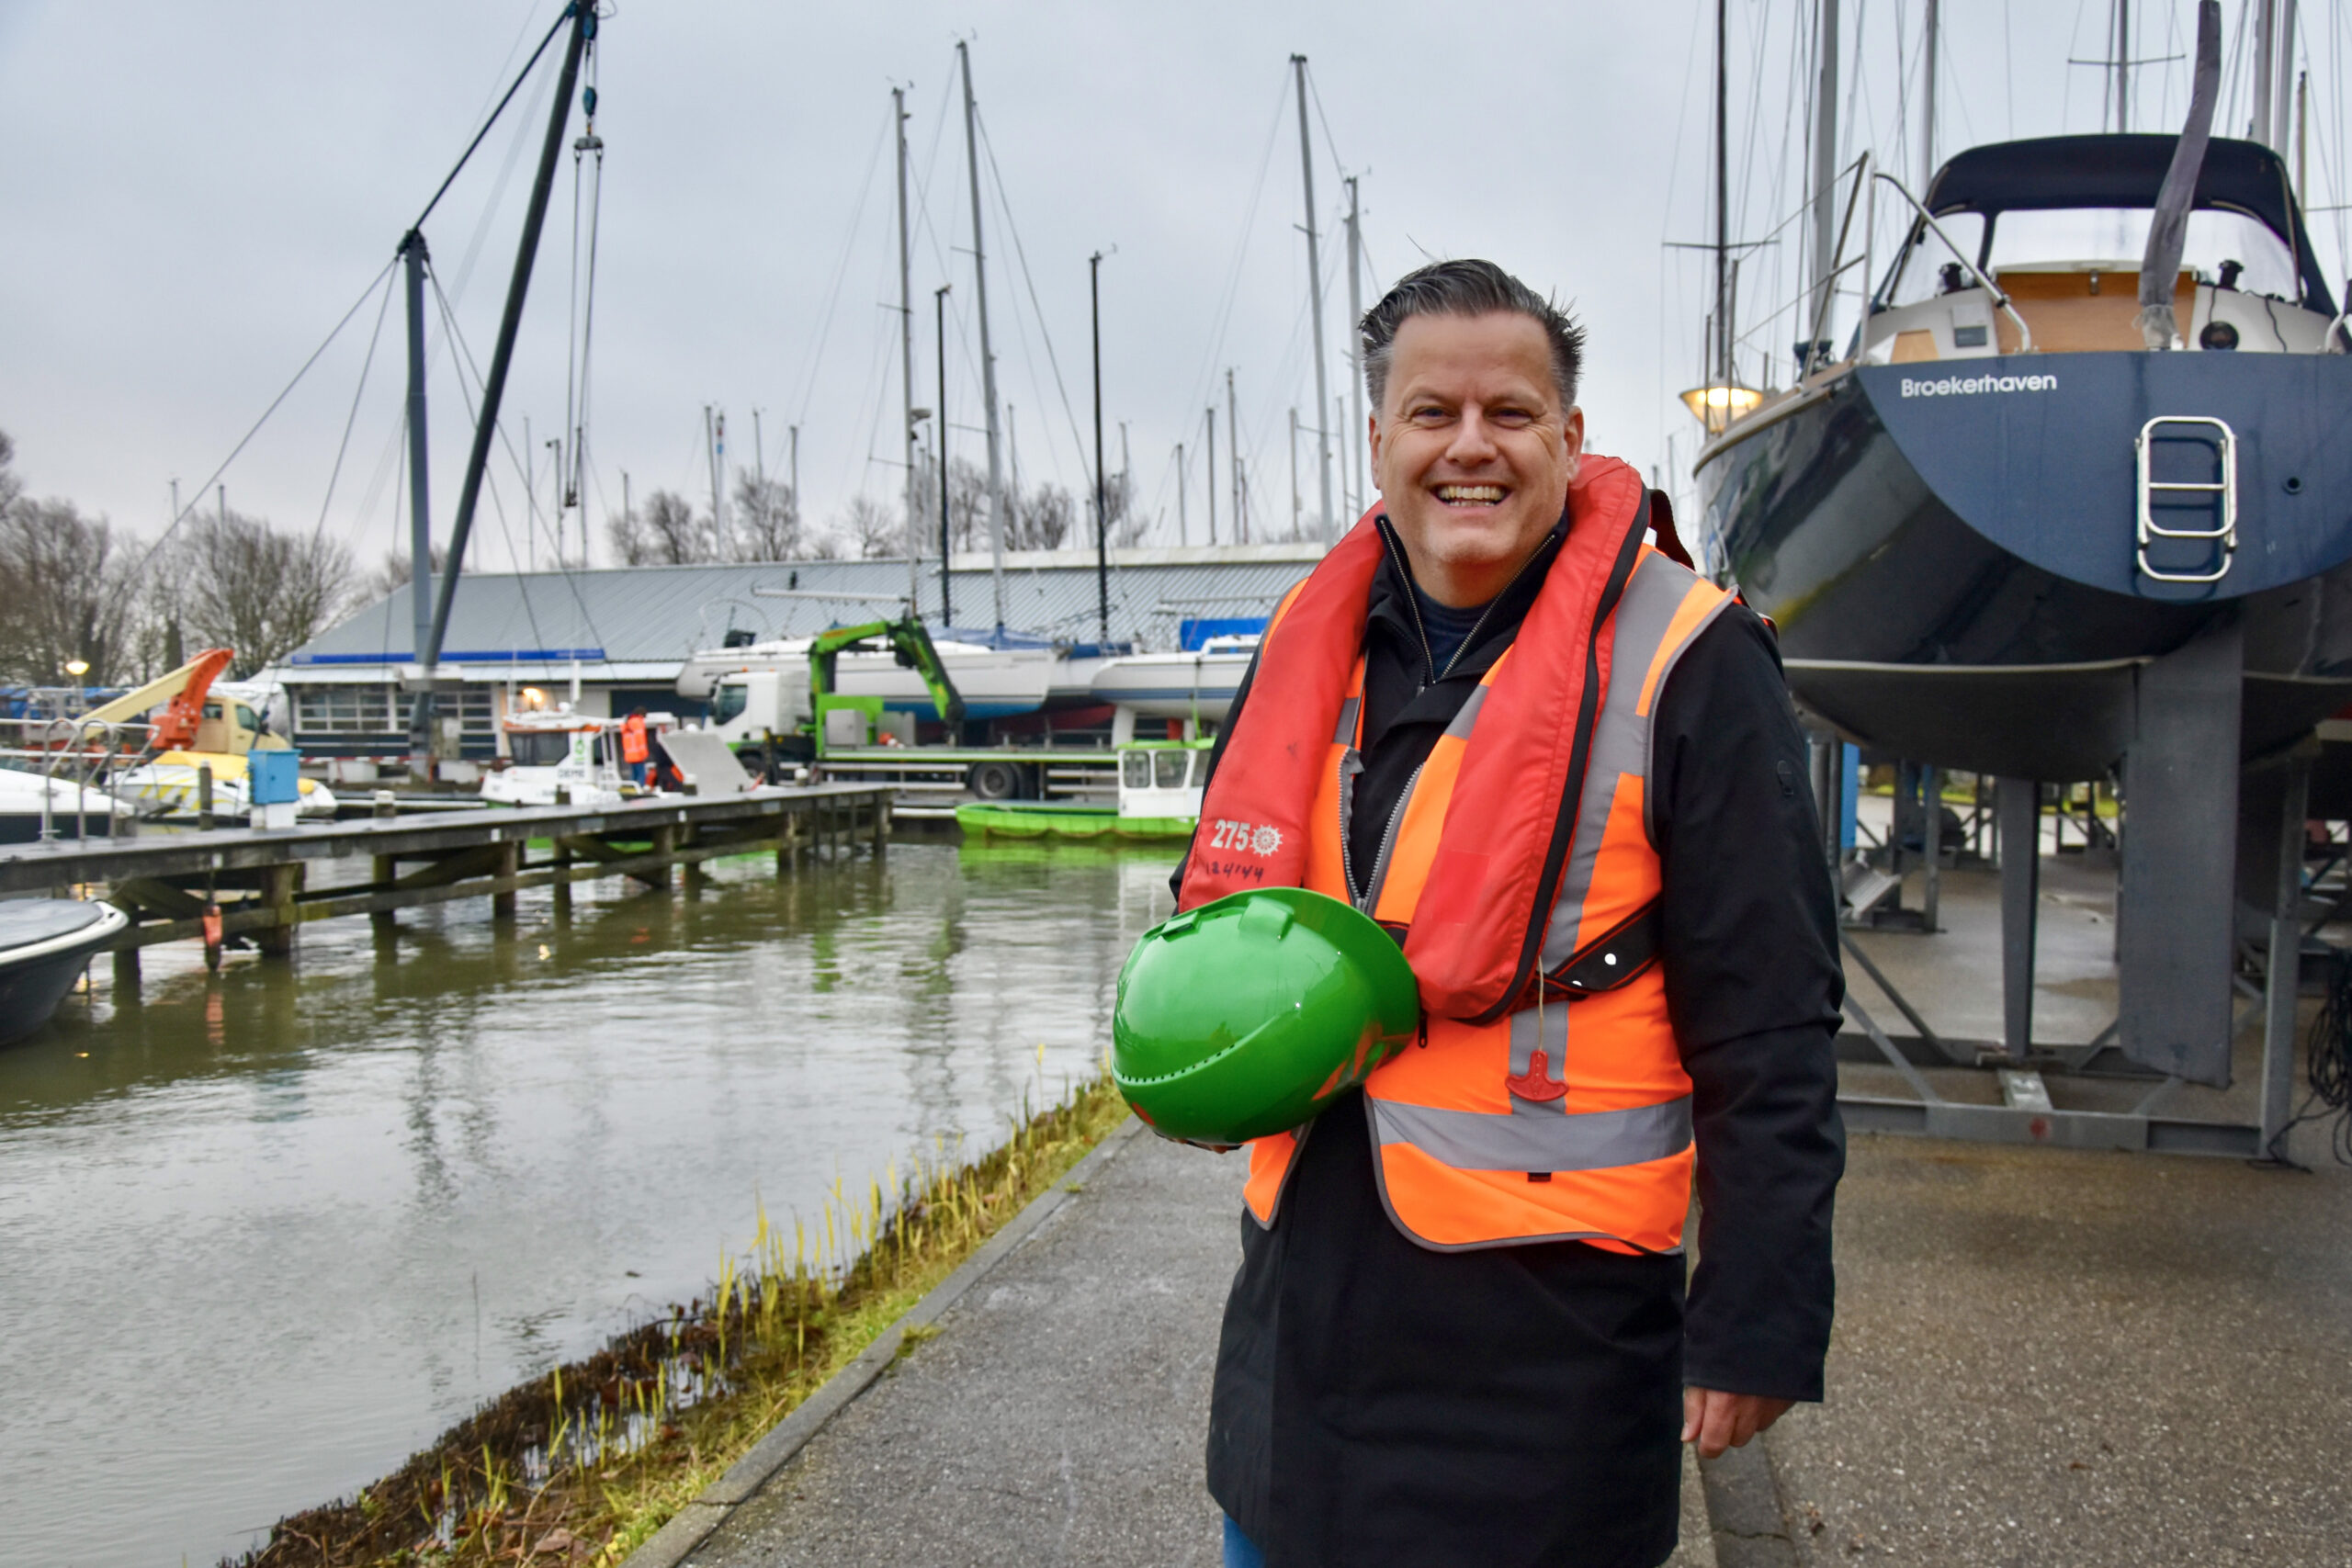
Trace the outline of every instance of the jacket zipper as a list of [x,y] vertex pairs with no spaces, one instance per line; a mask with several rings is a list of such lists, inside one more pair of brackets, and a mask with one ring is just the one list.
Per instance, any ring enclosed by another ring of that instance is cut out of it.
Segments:
[[[1521,565],[1501,591],[1491,600],[1453,654],[1443,671],[1437,670],[1424,623],[1418,607],[1418,596],[1413,588],[1409,564],[1406,566],[1408,583],[1407,602],[1424,652],[1425,669],[1431,673],[1421,684],[1421,690],[1445,678],[1461,658],[1475,643],[1477,636],[1503,597],[1507,596],[1534,560],[1532,554]],[[1384,542],[1394,536],[1384,530]],[[1384,529],[1388,526],[1383,518]]]
[[1372,874],[1371,886],[1358,901],[1360,909],[1369,917],[1373,914],[1380,893],[1385,887],[1385,876],[1404,812],[1411,798],[1422,768],[1417,768],[1400,793],[1380,841]]

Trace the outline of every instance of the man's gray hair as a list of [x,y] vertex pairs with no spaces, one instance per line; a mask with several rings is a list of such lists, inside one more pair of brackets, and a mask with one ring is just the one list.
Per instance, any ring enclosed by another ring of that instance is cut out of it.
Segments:
[[1549,342],[1554,377],[1565,408],[1575,406],[1586,331],[1570,315],[1490,261],[1467,259],[1435,262],[1405,276],[1363,316],[1359,325],[1367,392],[1376,409],[1382,406],[1397,331],[1410,317],[1431,315],[1476,316],[1500,311],[1526,315],[1543,327]]

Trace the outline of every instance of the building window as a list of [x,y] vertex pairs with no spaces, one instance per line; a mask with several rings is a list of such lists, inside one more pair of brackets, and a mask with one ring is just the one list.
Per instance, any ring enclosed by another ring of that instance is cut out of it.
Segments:
[[325,734],[345,733],[383,734],[401,728],[394,714],[392,688],[379,685],[338,685],[298,687],[294,692],[295,727],[299,732]]

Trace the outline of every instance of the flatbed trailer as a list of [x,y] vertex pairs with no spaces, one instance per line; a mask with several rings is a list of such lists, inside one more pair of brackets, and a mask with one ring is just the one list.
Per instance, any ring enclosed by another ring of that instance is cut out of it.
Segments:
[[953,805],[961,799],[1101,799],[1116,795],[1118,756],[1109,747],[1046,747],[829,746],[815,764],[825,780],[842,783],[888,783],[899,791],[900,810],[952,812]]

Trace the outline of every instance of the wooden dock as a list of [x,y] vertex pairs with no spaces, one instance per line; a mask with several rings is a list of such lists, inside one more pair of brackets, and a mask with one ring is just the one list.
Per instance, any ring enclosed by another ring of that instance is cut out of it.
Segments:
[[[119,974],[135,978],[137,949],[163,942],[202,940],[214,962],[224,940],[244,934],[266,954],[288,954],[298,928],[311,920],[366,914],[389,933],[397,910],[487,896],[495,919],[512,919],[519,891],[549,886],[561,906],[574,882],[624,874],[650,886],[669,886],[674,866],[693,887],[711,857],[773,852],[781,874],[804,852],[852,852],[862,840],[878,853],[888,838],[892,793],[888,785],[835,784],[755,791],[729,797],[663,797],[604,808],[571,807],[469,810],[268,829],[216,829],[14,846],[0,852],[0,895],[89,889],[125,910],[132,923],[111,942]],[[366,860],[367,876],[311,887],[311,865]]]

